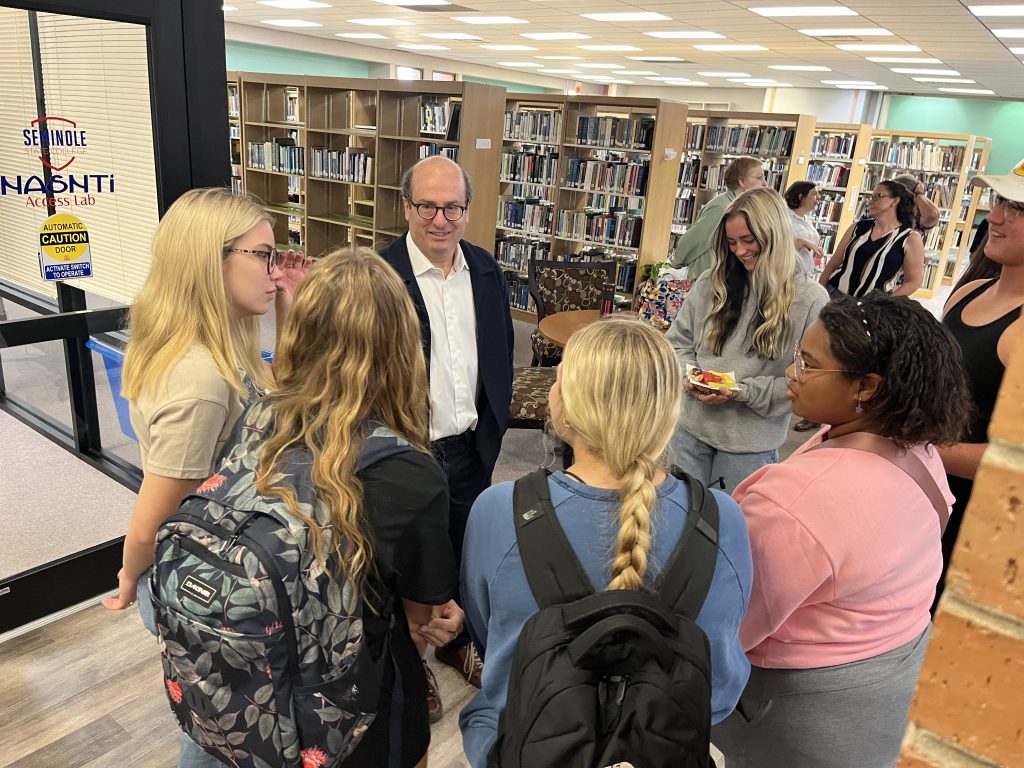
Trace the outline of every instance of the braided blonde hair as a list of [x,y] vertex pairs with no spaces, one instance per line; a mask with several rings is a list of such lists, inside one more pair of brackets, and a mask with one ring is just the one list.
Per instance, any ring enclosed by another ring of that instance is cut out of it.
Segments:
[[682,385],[680,369],[671,345],[662,334],[635,320],[614,318],[595,323],[574,333],[566,347],[560,369],[560,397],[565,416],[588,448],[604,461],[620,485],[619,529],[608,589],[642,589],[651,545],[651,518],[656,502],[655,475],[665,468],[665,451],[679,415]]

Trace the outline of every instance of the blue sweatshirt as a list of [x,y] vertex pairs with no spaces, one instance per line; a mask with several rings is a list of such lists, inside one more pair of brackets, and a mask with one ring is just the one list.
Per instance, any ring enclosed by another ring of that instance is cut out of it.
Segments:
[[[512,513],[513,483],[505,481],[484,491],[473,505],[466,529],[462,570],[462,597],[471,633],[485,659],[481,690],[462,711],[460,718],[465,752],[473,768],[483,768],[497,734],[498,718],[505,705],[512,659],[521,628],[539,609],[528,586],[516,540]],[[752,577],[751,552],[745,520],[736,503],[726,494],[714,491],[720,510],[720,546],[713,582],[697,622],[709,638],[712,661],[712,723],[716,723],[731,713],[746,683],[750,667],[739,643],[739,627],[749,600]],[[549,479],[549,488],[557,517],[595,590],[607,587],[618,529],[618,492],[586,486],[557,471]],[[657,503],[652,520],[652,548],[648,561],[647,582],[660,573],[684,530],[689,500],[686,485],[671,475],[657,488]]]

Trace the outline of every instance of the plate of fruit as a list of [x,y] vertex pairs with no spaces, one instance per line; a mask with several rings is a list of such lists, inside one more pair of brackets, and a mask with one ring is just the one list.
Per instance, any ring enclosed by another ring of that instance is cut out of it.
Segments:
[[709,392],[726,389],[733,390],[739,389],[736,381],[734,372],[721,372],[703,369],[688,364],[686,374],[688,380],[697,388]]

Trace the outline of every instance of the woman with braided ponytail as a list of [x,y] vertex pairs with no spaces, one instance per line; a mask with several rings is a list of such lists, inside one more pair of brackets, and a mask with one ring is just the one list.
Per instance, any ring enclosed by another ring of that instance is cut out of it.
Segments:
[[[668,472],[665,454],[680,408],[681,373],[670,343],[660,334],[635,320],[607,319],[575,332],[566,347],[550,397],[550,418],[556,433],[574,449],[575,464],[548,477],[548,487],[556,516],[592,585],[611,589],[642,590],[653,584],[679,540],[688,516],[689,496],[687,485]],[[522,627],[539,609],[528,585],[516,539],[513,517],[513,483],[505,482],[485,490],[471,509],[464,545],[463,592],[467,617],[476,645],[486,656],[481,690],[460,715],[465,751],[474,768],[485,766],[506,701],[513,652]],[[712,718],[715,723],[731,713],[749,671],[736,635],[750,592],[752,567],[745,523],[735,503],[725,494],[714,491],[720,511],[719,546],[713,582],[697,622],[709,639],[712,659]]]

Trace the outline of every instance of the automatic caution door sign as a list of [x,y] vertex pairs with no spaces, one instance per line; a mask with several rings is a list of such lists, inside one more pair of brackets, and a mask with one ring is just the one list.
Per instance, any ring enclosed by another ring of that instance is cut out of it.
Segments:
[[88,232],[84,223],[76,217],[62,212],[47,218],[41,227],[39,259],[42,277],[46,280],[53,281],[92,277],[92,266]]

